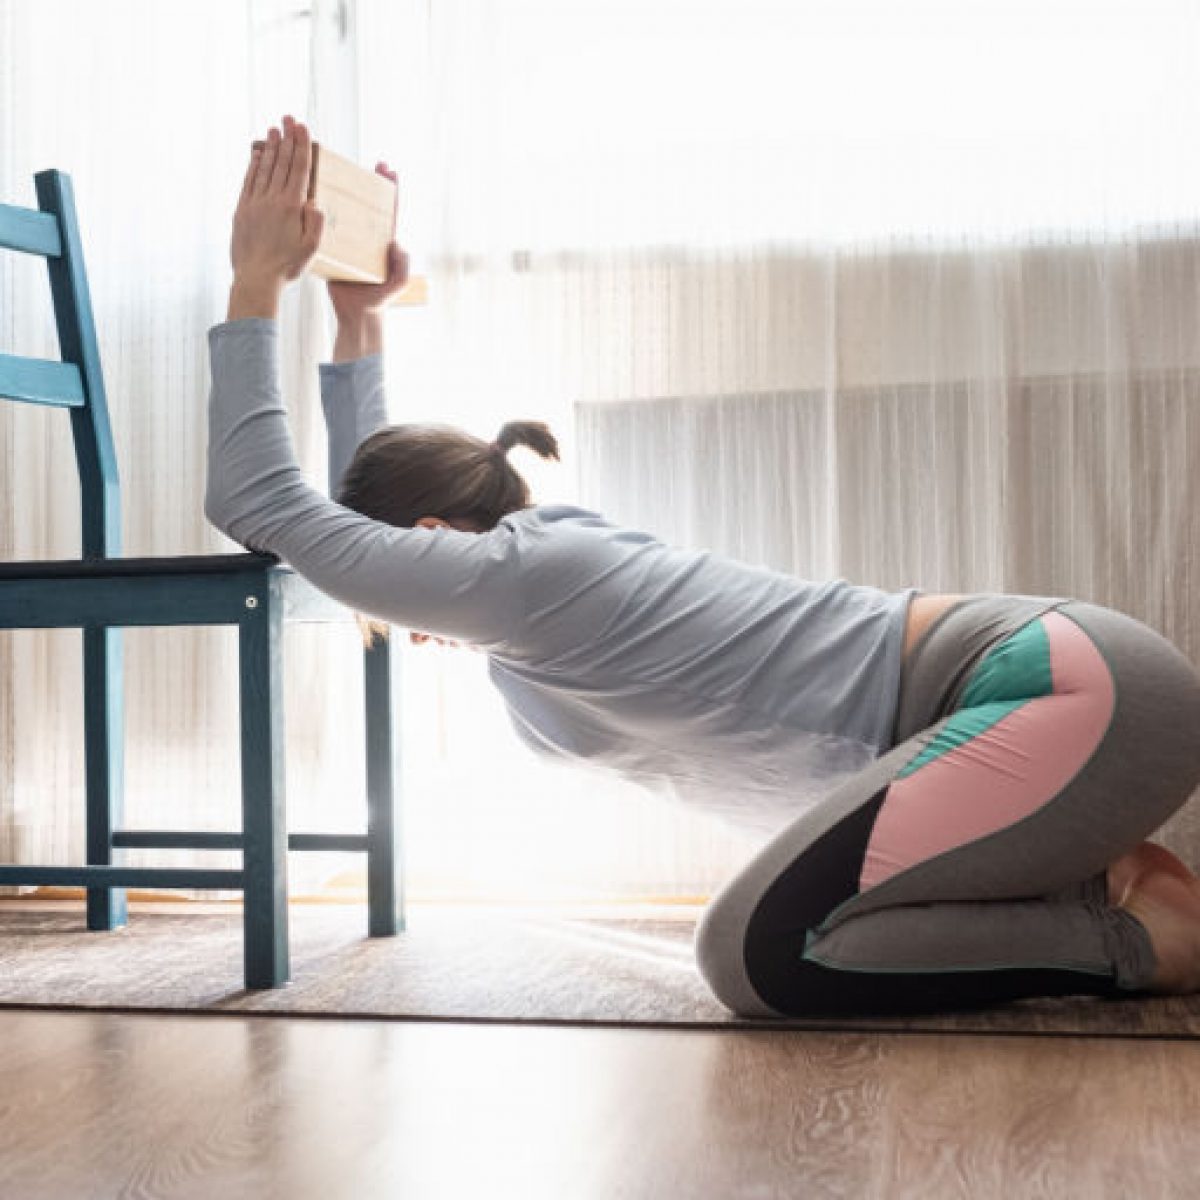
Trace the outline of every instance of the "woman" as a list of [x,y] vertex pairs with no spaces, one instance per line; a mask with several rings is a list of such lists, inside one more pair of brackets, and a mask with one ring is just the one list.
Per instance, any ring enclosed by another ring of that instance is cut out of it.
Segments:
[[[212,383],[206,516],[244,546],[275,553],[326,593],[369,615],[481,649],[521,736],[538,749],[647,780],[666,780],[773,831],[763,848],[713,899],[696,934],[699,966],[718,998],[736,1013],[762,1016],[930,1011],[1032,996],[1078,993],[1111,996],[1200,991],[1200,883],[1175,856],[1143,840],[1185,802],[1200,779],[1200,676],[1167,640],[1124,614],[1064,597],[890,593],[838,581],[814,584],[705,553],[685,552],[571,506],[535,506],[504,453],[519,441],[550,457],[555,443],[543,425],[510,424],[492,445],[445,427],[387,426],[380,376],[380,307],[407,279],[405,255],[394,243],[384,284],[329,286],[339,323],[333,362],[320,368],[337,504],[305,484],[292,454],[275,362],[279,293],[303,271],[319,243],[323,217],[305,197],[312,148],[306,128],[288,118],[253,150],[233,224],[229,319],[210,331]],[[855,771],[799,816],[795,798],[804,782]]]

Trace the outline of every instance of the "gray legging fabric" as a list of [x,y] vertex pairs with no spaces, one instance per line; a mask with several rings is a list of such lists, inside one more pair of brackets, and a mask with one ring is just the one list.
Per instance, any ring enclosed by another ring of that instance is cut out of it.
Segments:
[[[892,748],[781,831],[712,899],[696,933],[699,968],[717,997],[736,1014],[762,1017],[938,1011],[1043,994],[1131,995],[1145,989],[1156,964],[1147,931],[1130,913],[1107,905],[1105,868],[1160,827],[1188,798],[1200,780],[1200,674],[1170,641],[1126,614],[1072,599],[983,594],[959,601],[927,630],[904,664]],[[951,719],[974,665],[993,648],[1051,610],[1069,618],[1092,640],[1111,673],[1115,695],[1112,719],[1094,752],[1059,792],[1026,818],[915,864],[862,891],[858,883],[868,839],[890,784]]]

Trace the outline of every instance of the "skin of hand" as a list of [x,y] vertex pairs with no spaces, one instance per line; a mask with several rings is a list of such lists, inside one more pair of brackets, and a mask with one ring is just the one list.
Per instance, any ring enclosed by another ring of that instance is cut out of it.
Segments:
[[285,285],[300,276],[316,252],[324,225],[324,214],[306,197],[312,158],[311,141],[306,127],[285,116],[283,134],[273,126],[264,142],[254,144],[234,216],[230,251],[234,277],[230,298],[229,320],[252,316],[276,318],[280,296]]
[[[325,216],[307,195],[312,163],[312,143],[307,127],[285,114],[282,133],[273,126],[263,141],[255,142],[234,216],[230,251],[234,274],[228,319],[250,316],[277,317],[279,297],[285,285],[301,275],[319,248]],[[340,358],[335,345],[335,362],[382,350],[381,312],[390,299],[408,283],[409,263],[407,254],[394,239],[388,246],[388,275],[380,284],[329,282],[328,289],[338,322]],[[394,181],[397,177],[383,161],[376,165],[376,172]]]

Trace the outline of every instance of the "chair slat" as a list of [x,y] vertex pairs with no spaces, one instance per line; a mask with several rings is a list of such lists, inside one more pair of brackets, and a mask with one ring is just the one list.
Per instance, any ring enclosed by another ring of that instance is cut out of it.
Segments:
[[0,354],[0,398],[23,401],[57,407],[82,408],[86,404],[80,370],[75,364]]
[[58,221],[55,215],[20,207],[0,204],[0,247],[55,258],[62,256],[62,249]]

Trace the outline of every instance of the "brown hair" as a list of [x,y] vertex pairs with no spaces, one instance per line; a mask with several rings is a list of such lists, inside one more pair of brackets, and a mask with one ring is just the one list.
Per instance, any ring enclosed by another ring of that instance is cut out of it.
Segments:
[[[449,425],[413,424],[385,426],[369,436],[358,447],[335,496],[337,502],[368,517],[399,527],[412,528],[421,517],[437,517],[448,522],[466,522],[480,532],[491,531],[503,516],[531,505],[528,483],[508,461],[507,452],[517,445],[525,445],[544,459],[559,459],[557,442],[546,424],[529,420],[505,423],[495,441],[490,443]],[[374,636],[388,637],[389,623],[355,613],[366,647],[373,644]]]

